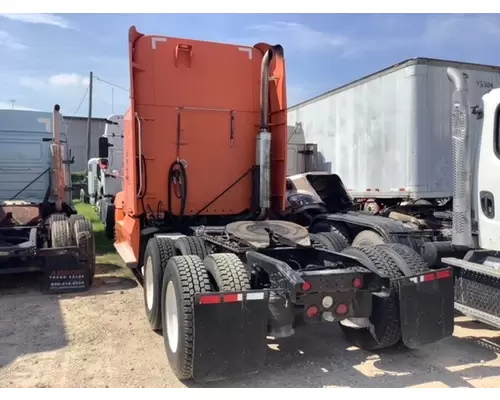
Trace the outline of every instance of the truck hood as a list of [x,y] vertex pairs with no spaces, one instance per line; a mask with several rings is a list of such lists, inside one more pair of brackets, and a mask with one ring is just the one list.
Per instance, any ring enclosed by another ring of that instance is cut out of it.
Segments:
[[316,198],[319,202],[323,202],[328,212],[333,213],[344,211],[354,205],[354,201],[347,191],[341,179],[338,175],[325,172],[310,172],[287,177],[287,188],[290,194],[295,193],[306,193]]

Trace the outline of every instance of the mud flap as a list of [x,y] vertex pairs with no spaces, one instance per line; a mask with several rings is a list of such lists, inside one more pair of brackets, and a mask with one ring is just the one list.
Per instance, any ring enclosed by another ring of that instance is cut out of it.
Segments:
[[401,327],[403,343],[410,348],[417,348],[449,337],[453,334],[454,326],[454,288],[453,273],[451,268],[446,268],[409,277],[398,279],[399,288],[400,310]]
[[226,379],[258,372],[265,362],[267,347],[266,338],[267,334],[269,307],[269,293],[264,291],[250,291],[246,292],[231,292],[199,294],[195,295],[194,318],[193,379],[203,382]]
[[86,265],[79,262],[79,253],[76,247],[71,249],[49,249],[40,251],[38,256],[43,256],[45,261],[44,270],[44,276],[42,289],[43,293],[62,293],[87,291],[90,286],[90,272]]

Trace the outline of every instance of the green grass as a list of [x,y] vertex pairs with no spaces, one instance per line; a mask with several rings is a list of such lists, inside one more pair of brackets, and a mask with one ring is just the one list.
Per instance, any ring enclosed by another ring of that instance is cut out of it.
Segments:
[[[74,204],[78,214],[82,215],[91,221],[95,235],[96,255],[96,264],[101,265],[100,271],[106,270],[105,266],[119,266],[121,270],[121,275],[132,276],[131,272],[125,265],[120,257],[116,252],[113,245],[113,242],[105,236],[104,227],[92,205],[84,203],[74,200]],[[116,270],[116,267],[114,268],[106,268]]]

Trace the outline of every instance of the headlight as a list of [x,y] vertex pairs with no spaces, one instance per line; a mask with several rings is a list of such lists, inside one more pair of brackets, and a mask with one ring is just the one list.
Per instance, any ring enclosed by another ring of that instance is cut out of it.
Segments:
[[312,196],[303,194],[293,194],[288,197],[288,201],[294,206],[302,206],[310,204],[316,204],[315,200]]

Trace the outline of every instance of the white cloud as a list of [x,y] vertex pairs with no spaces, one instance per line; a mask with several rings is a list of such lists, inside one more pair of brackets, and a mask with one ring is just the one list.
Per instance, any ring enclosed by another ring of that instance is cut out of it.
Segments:
[[52,14],[42,13],[1,13],[0,16],[11,20],[25,23],[38,24],[42,24],[56,26],[65,29],[74,28],[70,21],[63,17]]
[[23,50],[27,48],[28,47],[21,42],[21,41],[10,34],[6,31],[2,30],[0,30],[0,46],[4,46],[14,50]]
[[[41,111],[40,110],[28,107],[27,107],[14,103],[14,109],[17,110],[37,111]],[[12,109],[12,102],[10,102],[0,101],[0,109]]]
[[430,49],[446,45],[461,44],[470,48],[489,45],[493,39],[500,40],[500,16],[495,14],[442,14],[427,16],[422,27],[416,30],[410,29],[405,18],[390,16],[373,16],[379,20],[380,28],[375,35],[368,33],[361,33],[351,29],[349,33],[329,32],[318,30],[303,24],[292,22],[274,22],[246,27],[245,31],[251,33],[251,37],[244,39],[245,43],[251,45],[263,40],[268,43],[281,43],[284,47],[286,56],[288,51],[316,51],[334,52],[342,58],[353,58],[362,56],[369,52],[394,50],[403,48],[428,51]]
[[284,45],[285,49],[291,47],[299,48],[302,50],[310,50],[338,48],[342,48],[348,45],[350,40],[347,36],[320,31],[299,23],[289,22],[271,22],[273,23],[249,26],[245,28],[248,31],[254,32],[258,35],[265,34],[267,43],[271,40]]
[[83,87],[89,85],[89,77],[83,76],[79,74],[75,73],[62,73],[60,74],[53,75],[47,78],[31,77],[21,77],[19,83],[23,86],[35,89],[43,89],[49,87],[54,87],[58,88],[65,87]]
[[48,78],[48,80],[51,85],[58,86],[89,86],[89,77],[84,76],[74,73],[69,74],[65,73],[54,75]]
[[462,42],[482,44],[483,39],[489,40],[500,37],[500,20],[499,16],[494,14],[478,15],[470,15],[453,14],[449,15],[444,15],[432,16],[428,18],[421,38],[430,44],[438,44],[449,43],[454,41],[458,44]]
[[249,26],[244,30],[255,33],[255,37],[249,38],[244,42],[255,44],[261,39],[268,43],[278,43],[283,45],[285,50],[285,56],[288,50],[298,50],[302,52],[316,51],[336,52],[338,56],[345,58],[357,56],[370,51],[376,51],[385,50],[392,47],[403,45],[405,41],[395,37],[388,37],[374,38],[373,36],[367,37],[358,37],[351,35],[321,31],[300,23],[290,22],[273,22],[273,23]]

